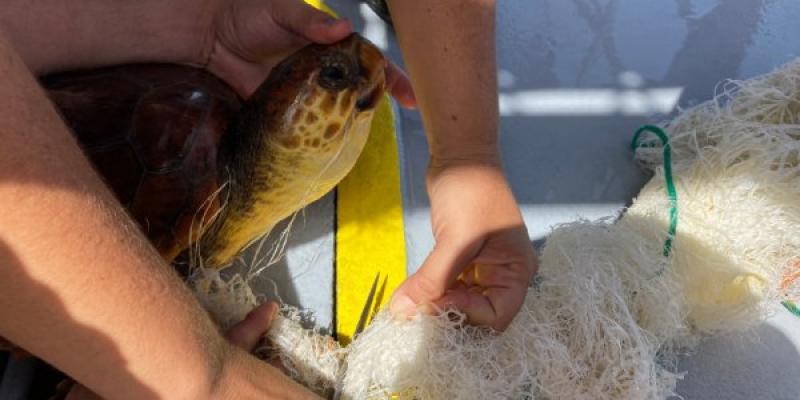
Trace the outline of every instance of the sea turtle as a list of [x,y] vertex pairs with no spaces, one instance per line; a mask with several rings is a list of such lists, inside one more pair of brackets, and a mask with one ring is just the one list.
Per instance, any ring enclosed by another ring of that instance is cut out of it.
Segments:
[[355,33],[332,46],[312,44],[294,53],[274,68],[267,79],[248,100],[242,101],[229,86],[203,70],[179,65],[130,65],[52,75],[42,80],[50,96],[101,175],[165,259],[171,261],[189,247],[196,250],[206,267],[224,267],[237,253],[284,218],[331,190],[352,169],[367,139],[373,112],[385,89],[385,61],[379,49]]

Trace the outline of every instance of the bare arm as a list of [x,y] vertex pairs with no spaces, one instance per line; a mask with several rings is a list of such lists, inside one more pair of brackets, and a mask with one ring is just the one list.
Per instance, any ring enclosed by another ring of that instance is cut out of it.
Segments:
[[297,398],[305,395],[275,371],[227,344],[180,280],[150,247],[92,169],[19,56],[0,35],[0,144],[0,316],[0,334],[72,375],[105,398],[173,398],[204,399],[221,391],[235,399],[258,393]]
[[503,330],[518,312],[524,298],[529,280],[536,270],[536,259],[517,205],[502,170],[497,142],[498,128],[495,47],[495,5],[493,0],[389,0],[389,7],[423,120],[431,153],[427,184],[431,204],[432,224],[436,245],[419,270],[398,289],[390,306],[396,316],[429,310],[426,305],[432,303],[440,307],[456,307],[465,312],[472,323]]
[[396,0],[389,4],[399,41],[424,122],[433,159],[438,164],[462,159],[472,161],[479,158],[498,163],[497,144],[498,113],[494,32],[495,16],[494,1],[490,0]]
[[308,42],[328,43],[341,39],[350,33],[350,23],[334,20],[296,0],[137,0],[83,0],[66,2],[54,0],[6,0],[0,8],[0,206],[0,334],[51,362],[105,398],[232,398],[313,398],[310,394],[264,364],[225,342],[197,303],[150,247],[98,178],[35,81],[34,75],[63,69],[133,62],[172,62],[203,65],[246,96],[260,83],[278,59]]
[[[203,62],[203,48],[210,32],[204,32],[210,25],[209,21],[214,15],[211,1],[159,0],[117,1],[97,0],[64,1],[56,0],[4,0],[0,15],[0,23],[26,63],[37,74],[79,67],[152,61],[199,64]],[[179,14],[182,18],[172,18]]]
[[[273,369],[227,343],[179,279],[155,253],[99,179],[35,81],[34,75],[67,68],[150,61],[202,64],[209,58],[216,29],[210,17],[232,16],[222,10],[233,2],[193,1],[113,1],[83,0],[79,2],[8,0],[0,11],[0,157],[0,334],[60,368],[105,398],[310,398],[314,397]],[[302,44],[273,23],[275,43],[262,38],[259,49],[267,53],[281,45],[283,49]],[[305,10],[283,8],[292,15],[284,20],[299,24],[320,17]],[[253,68],[253,80],[267,73],[269,65]],[[229,56],[217,65],[238,62],[236,57]]]

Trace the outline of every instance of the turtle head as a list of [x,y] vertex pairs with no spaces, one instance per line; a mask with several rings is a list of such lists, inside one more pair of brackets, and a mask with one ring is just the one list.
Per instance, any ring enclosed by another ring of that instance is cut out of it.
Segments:
[[[327,45],[311,44],[294,53],[275,67],[267,79],[244,106],[237,129],[239,140],[264,146],[249,146],[236,151],[250,152],[253,148],[262,152],[246,162],[260,161],[267,151],[271,156],[280,155],[310,167],[314,164],[342,160],[328,175],[341,175],[349,170],[362,149],[369,131],[369,125],[375,108],[385,92],[385,60],[381,52],[370,42],[357,34],[352,34],[339,42]],[[286,166],[280,162],[274,166],[282,170]],[[295,178],[312,178],[299,175]]]
[[[350,110],[355,113],[362,113],[371,111],[377,104],[384,91],[386,62],[381,52],[371,43],[357,34],[353,34],[343,40],[330,46],[318,45],[312,45],[304,51],[317,53],[319,57],[304,57],[302,51],[297,55],[303,60],[312,60],[311,80],[310,84],[318,86],[320,90],[330,95],[338,97],[341,92],[343,99],[348,100],[341,104],[340,111]],[[329,112],[323,109],[322,114]]]
[[275,224],[333,189],[354,166],[367,140],[375,108],[384,95],[386,62],[381,52],[371,43],[356,33],[339,42],[327,45],[311,44],[297,51],[275,67],[268,78],[245,104],[235,124],[226,149],[229,161],[228,173],[231,184],[226,208],[216,230],[207,238],[206,253],[211,265],[223,265],[245,246],[272,228]]
[[308,185],[303,193],[296,193],[292,203],[299,208],[317,199],[329,191],[345,177],[355,164],[367,140],[375,108],[384,95],[386,62],[380,51],[371,43],[356,33],[333,45],[310,45],[291,56],[276,68],[274,75],[278,77],[296,74],[296,78],[284,79],[284,82],[292,82],[296,85],[287,90],[288,97],[282,103],[286,105],[276,115],[269,133],[265,136],[268,140],[269,164],[272,172],[291,182],[285,189]]
[[[272,152],[283,153],[315,170],[319,169],[325,179],[340,181],[354,164],[366,141],[374,109],[382,98],[385,90],[385,72],[386,62],[380,51],[371,43],[355,33],[339,42],[331,45],[310,45],[291,56],[276,68],[275,76],[298,74],[297,79],[289,79],[284,82],[295,82],[296,86],[289,90],[290,96],[271,137],[276,142]],[[312,179],[312,176],[295,176],[301,179]]]

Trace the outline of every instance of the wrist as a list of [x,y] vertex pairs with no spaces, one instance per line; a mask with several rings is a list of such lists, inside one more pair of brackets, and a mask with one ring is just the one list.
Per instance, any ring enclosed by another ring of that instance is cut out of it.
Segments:
[[457,170],[466,171],[472,170],[475,171],[494,171],[502,177],[502,165],[500,153],[495,147],[485,147],[468,150],[460,149],[457,151],[433,153],[431,155],[428,168],[428,179],[434,178],[447,171]]
[[237,397],[237,388],[242,388],[244,381],[242,377],[243,352],[230,345],[228,345],[223,353],[222,359],[220,363],[220,368],[214,372],[211,376],[208,395],[204,398],[208,400],[227,399],[232,399]]
[[[470,226],[477,223],[483,227],[481,232],[498,231],[523,224],[520,210],[508,181],[499,163],[489,162],[468,162],[448,165],[428,170],[426,186],[430,201],[432,223],[437,240],[442,237],[436,233],[443,227],[457,223],[456,220],[462,221],[467,225],[460,225],[459,234],[451,231],[451,235],[458,235],[468,241],[477,239],[473,236],[462,236],[470,232],[477,233]],[[454,240],[452,236],[447,240]]]
[[[213,48],[215,19],[220,8],[219,0],[170,0],[162,3],[159,12],[150,15],[147,19],[150,31],[155,33],[156,38],[153,57],[156,60],[205,67],[210,57]],[[152,6],[150,10],[158,8]]]
[[490,194],[495,195],[499,193],[504,193],[512,197],[510,187],[501,164],[496,158],[471,158],[460,160],[452,160],[436,165],[429,166],[426,177],[426,186],[432,201],[442,195],[450,196],[453,190],[472,195],[486,196]]
[[211,389],[205,399],[212,400],[223,400],[248,398],[259,398],[273,400],[317,400],[317,397],[273,367],[240,349],[230,345],[227,352],[218,376],[212,382]]
[[501,165],[501,160],[498,142],[498,123],[496,118],[487,115],[487,119],[469,120],[465,117],[459,118],[429,118],[425,126],[430,152],[430,166],[434,168],[468,164]]
[[429,166],[429,170],[439,170],[451,167],[471,166],[483,166],[488,167],[501,168],[501,158],[500,153],[495,144],[490,144],[486,145],[482,145],[457,148],[451,147],[447,150],[439,150],[431,152]]

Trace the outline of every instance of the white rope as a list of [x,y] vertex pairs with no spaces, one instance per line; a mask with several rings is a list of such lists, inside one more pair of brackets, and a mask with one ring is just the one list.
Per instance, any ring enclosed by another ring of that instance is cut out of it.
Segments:
[[[531,288],[519,314],[504,334],[464,325],[462,315],[451,311],[437,316],[419,316],[406,323],[395,323],[384,310],[348,348],[341,349],[314,331],[304,331],[291,311],[268,334],[295,378],[324,394],[336,390],[343,398],[460,399],[663,399],[673,394],[681,373],[675,369],[678,356],[694,348],[704,336],[750,329],[768,316],[783,296],[797,296],[797,283],[785,284],[785,276],[792,272],[800,250],[800,64],[796,62],[762,78],[720,85],[716,99],[686,111],[666,125],[672,147],[674,180],[678,193],[679,223],[670,258],[663,256],[663,243],[667,233],[669,203],[665,194],[660,144],[638,149],[636,158],[656,174],[619,221],[580,221],[554,228],[543,250],[537,284]],[[242,316],[257,303],[244,281],[216,282],[216,286],[206,283],[199,285],[201,297],[217,318],[228,323]]]

